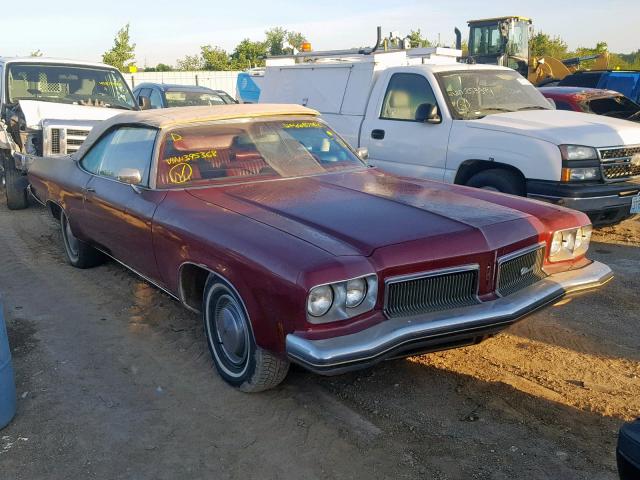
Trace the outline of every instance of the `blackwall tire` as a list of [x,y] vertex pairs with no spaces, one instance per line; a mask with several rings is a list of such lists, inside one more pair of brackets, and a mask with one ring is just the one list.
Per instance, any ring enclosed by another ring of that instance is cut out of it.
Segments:
[[5,184],[5,194],[8,208],[12,210],[19,210],[27,208],[29,204],[28,200],[27,189],[28,182],[27,177],[17,170],[14,162],[10,155],[6,154],[2,154]]
[[248,316],[243,303],[235,289],[214,275],[210,275],[204,290],[202,311],[205,333],[214,364],[219,375],[230,385],[244,392],[253,393],[273,388],[282,382],[286,376],[289,368],[289,362],[278,357],[256,345]]
[[522,196],[526,196],[526,188],[523,177],[515,172],[505,169],[488,169],[480,172],[474,175],[466,184],[467,186],[486,189],[514,195]]
[[72,231],[64,210],[60,216],[60,221],[62,237],[66,256],[68,263],[77,268],[84,269],[94,267],[103,263],[105,259],[103,254],[88,244],[76,238]]

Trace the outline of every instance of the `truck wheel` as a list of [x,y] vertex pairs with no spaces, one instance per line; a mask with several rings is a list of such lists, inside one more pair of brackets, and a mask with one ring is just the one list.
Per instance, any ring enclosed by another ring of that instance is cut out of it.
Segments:
[[93,267],[99,265],[104,262],[104,255],[90,245],[75,237],[72,231],[66,215],[63,210],[61,213],[60,220],[63,241],[68,262],[74,267],[83,269]]
[[214,364],[220,376],[230,385],[244,392],[258,392],[270,389],[281,383],[287,375],[289,362],[274,355],[256,345],[244,305],[234,290],[214,275],[210,275],[205,286],[203,298],[203,317],[205,333]]
[[3,162],[5,186],[5,192],[8,209],[15,210],[24,209],[28,207],[27,185],[28,185],[27,177],[17,170],[13,160],[9,155],[3,154]]
[[523,179],[520,175],[512,171],[504,169],[488,169],[480,172],[471,177],[466,184],[467,186],[491,190],[521,196],[525,196],[525,187]]

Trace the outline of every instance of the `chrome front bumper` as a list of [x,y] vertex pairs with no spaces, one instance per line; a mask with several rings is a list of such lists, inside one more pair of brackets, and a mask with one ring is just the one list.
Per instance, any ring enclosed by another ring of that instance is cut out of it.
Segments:
[[371,327],[353,334],[317,340],[310,340],[295,334],[287,334],[286,349],[289,359],[316,373],[332,375],[367,367],[385,359],[439,350],[477,343],[489,335],[496,333],[538,309],[556,301],[568,294],[602,286],[614,277],[609,267],[599,262],[593,262],[584,268],[552,275],[527,288],[506,297],[472,306],[431,313],[414,317],[387,319]]

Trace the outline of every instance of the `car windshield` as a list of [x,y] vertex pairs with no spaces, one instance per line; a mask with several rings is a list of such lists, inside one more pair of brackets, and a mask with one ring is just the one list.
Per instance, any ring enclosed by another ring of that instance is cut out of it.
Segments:
[[463,120],[479,119],[487,115],[528,110],[547,110],[552,108],[546,99],[530,82],[514,71],[504,70],[462,70],[458,71],[442,72],[437,75],[452,115],[454,119]]
[[367,168],[337,134],[326,125],[315,119],[295,117],[282,119],[230,121],[179,127],[165,133],[159,150],[157,184],[159,188],[174,188],[231,182],[265,180],[321,174],[331,172]]
[[166,91],[165,95],[168,107],[200,106],[206,106],[223,105],[227,103],[222,97],[214,93],[186,91]]
[[72,104],[99,106],[131,110],[135,109],[135,102],[122,76],[117,70],[104,68],[96,68],[59,64],[18,63],[9,65],[7,75],[7,97],[9,103],[15,103],[20,100],[33,100]]
[[583,103],[583,108],[585,111],[595,113],[595,114],[608,116],[625,119],[632,117],[639,117],[640,106],[631,100],[621,95],[614,96],[591,99]]

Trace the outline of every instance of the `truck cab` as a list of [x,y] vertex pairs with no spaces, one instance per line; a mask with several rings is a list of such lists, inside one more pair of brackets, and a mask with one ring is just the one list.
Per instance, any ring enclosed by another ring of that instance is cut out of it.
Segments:
[[354,147],[368,149],[370,164],[390,172],[410,177],[426,178],[535,198],[587,212],[595,225],[614,224],[640,211],[640,127],[632,122],[574,112],[557,111],[528,80],[512,69],[499,66],[456,63],[460,50],[435,48],[356,55],[305,57],[302,62],[290,57],[268,60],[260,102],[299,103],[316,109]]
[[5,181],[8,208],[17,209],[27,207],[26,179],[25,174],[32,157],[73,154],[78,149],[95,124],[124,111],[138,109],[131,92],[120,72],[113,67],[102,64],[37,57],[15,58],[0,58],[0,158]]

